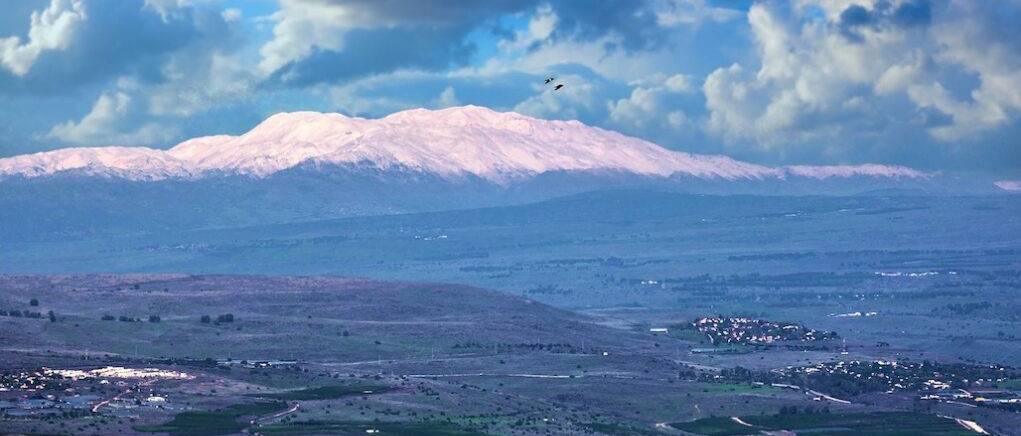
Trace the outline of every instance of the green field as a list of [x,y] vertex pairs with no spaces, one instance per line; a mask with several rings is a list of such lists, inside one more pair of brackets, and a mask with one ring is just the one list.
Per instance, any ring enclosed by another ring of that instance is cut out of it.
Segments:
[[354,385],[342,385],[318,387],[277,393],[261,394],[253,394],[252,396],[288,401],[301,400],[323,400],[334,399],[357,395],[381,393],[389,391],[391,388],[385,385],[365,384],[356,384]]
[[195,411],[183,412],[176,415],[173,420],[161,425],[136,427],[136,430],[144,432],[163,432],[178,436],[210,436],[236,433],[247,427],[247,423],[238,422],[239,418],[248,416],[253,417],[269,414],[287,409],[287,403],[275,401],[273,402],[264,402],[233,405],[221,410],[211,411]]
[[877,412],[872,413],[832,414],[827,413],[809,414],[808,413],[741,417],[743,421],[749,423],[752,427],[745,426],[728,417],[719,417],[707,418],[689,422],[670,424],[675,428],[687,432],[715,436],[757,434],[761,431],[771,431],[786,430],[825,435],[850,435],[861,434],[895,436],[920,435],[973,435],[974,433],[960,426],[952,420],[932,415],[908,412]]
[[1002,382],[995,383],[997,387],[1003,389],[1021,389],[1021,379],[1009,379]]
[[283,424],[277,424],[260,427],[259,432],[263,434],[329,434],[333,433],[344,434],[365,434],[367,430],[373,429],[377,430],[382,434],[396,434],[410,436],[461,436],[482,435],[483,433],[462,429],[451,424],[440,422],[388,422],[340,421],[305,421]]
[[764,394],[778,392],[781,390],[770,386],[763,386],[753,385],[749,383],[699,383],[695,385],[702,393],[727,393],[731,394],[740,393],[749,393],[754,392]]
[[631,426],[609,423],[604,423],[594,422],[581,424],[581,426],[601,434],[610,435],[630,436],[639,435],[662,435],[659,432],[637,428]]

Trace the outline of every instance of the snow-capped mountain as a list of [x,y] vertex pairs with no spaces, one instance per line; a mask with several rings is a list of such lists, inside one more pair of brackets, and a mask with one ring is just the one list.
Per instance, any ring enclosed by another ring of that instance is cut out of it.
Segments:
[[925,173],[908,168],[884,165],[771,167],[720,157],[672,151],[652,143],[573,121],[550,121],[470,106],[431,111],[416,109],[377,119],[352,118],[343,115],[306,112],[276,114],[240,136],[221,135],[191,139],[166,150],[138,147],[72,148],[0,159],[0,241],[42,240],[95,235],[170,231],[319,221],[347,217],[494,207],[535,202],[594,191],[647,191],[719,195],[927,195],[1009,192],[1011,183],[996,188],[992,181]]
[[187,140],[166,151],[141,147],[71,148],[0,159],[0,176],[40,177],[67,172],[114,177],[137,181],[202,178],[211,175],[242,175],[262,178],[303,165],[367,165],[380,170],[403,169],[449,178],[471,175],[491,182],[504,183],[551,172],[592,172],[609,171],[659,178],[677,176],[726,181],[782,180],[790,176],[824,179],[834,177],[925,178],[929,175],[909,168],[883,165],[767,167],[718,156],[692,154],[667,149],[649,142],[573,121],[550,121],[473,106],[434,110],[416,109],[396,113],[380,119],[355,118],[333,113],[300,112],[275,114],[241,136],[218,135]]

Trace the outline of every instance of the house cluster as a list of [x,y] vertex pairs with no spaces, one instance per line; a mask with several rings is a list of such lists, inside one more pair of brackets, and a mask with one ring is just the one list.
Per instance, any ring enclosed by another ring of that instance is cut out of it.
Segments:
[[91,369],[56,369],[42,368],[32,371],[16,371],[0,373],[0,415],[13,418],[52,417],[69,417],[84,416],[94,413],[99,404],[105,409],[128,412],[141,407],[168,408],[166,397],[154,393],[152,383],[159,380],[189,380],[195,377],[185,373],[155,368],[131,368],[108,366]]
[[691,327],[706,336],[712,344],[771,344],[778,341],[801,341],[806,342],[835,339],[839,336],[834,332],[809,329],[799,324],[769,321],[742,317],[701,317],[691,323]]
[[971,403],[978,405],[996,405],[1021,407],[1021,392],[1005,389],[955,389],[945,391],[929,393],[918,397],[922,400],[941,401],[945,402],[949,401]]
[[976,365],[922,361],[846,361],[828,362],[802,367],[789,367],[775,371],[786,379],[807,379],[810,385],[818,387],[830,386],[855,387],[857,392],[869,392],[884,391],[889,394],[899,391],[918,392],[921,400],[965,402],[979,404],[1021,405],[1021,392],[998,387],[1011,385],[1021,374],[1015,369],[999,365]]

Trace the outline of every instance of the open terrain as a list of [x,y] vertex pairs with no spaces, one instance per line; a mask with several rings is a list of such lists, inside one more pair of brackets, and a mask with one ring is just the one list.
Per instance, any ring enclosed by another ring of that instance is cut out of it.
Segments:
[[703,196],[639,190],[590,193],[527,205],[416,214],[365,217],[264,226],[107,234],[100,227],[95,235],[36,234],[34,241],[8,237],[0,251],[0,271],[48,274],[108,272],[357,276],[377,279],[460,283],[514,294],[562,308],[594,314],[614,325],[673,324],[708,315],[747,316],[796,323],[837,333],[855,344],[890,343],[892,353],[902,349],[924,351],[927,357],[976,360],[1021,365],[1017,290],[1021,285],[1021,198],[1014,196],[968,197],[935,197],[891,193],[852,197]]
[[[194,435],[196,427],[213,427],[212,434],[259,431],[266,434],[363,434],[368,430],[400,434],[676,434],[683,431],[718,435],[783,430],[859,432],[888,421],[893,429],[919,426],[948,434],[982,431],[1013,435],[1020,426],[1021,318],[1016,294],[1021,284],[1021,205],[1016,197],[933,197],[893,193],[845,197],[700,196],[654,191],[606,191],[517,206],[251,226],[163,230],[144,228],[128,233],[97,227],[94,234],[39,233],[30,238],[5,236],[0,254],[0,299],[0,336],[5,390],[0,392],[4,431],[79,434],[154,432]],[[145,368],[189,375],[183,378],[131,375]],[[69,379],[53,371],[84,370],[85,376]]]
[[[742,353],[700,353],[708,345],[670,329],[665,334],[632,325],[614,325],[615,318],[573,313],[525,298],[466,286],[319,277],[153,275],[0,276],[0,306],[22,314],[1,317],[3,386],[0,392],[4,431],[35,433],[104,434],[116,433],[229,434],[240,432],[271,434],[360,434],[377,430],[384,434],[667,434],[715,427],[699,420],[735,416],[763,429],[788,428],[792,414],[804,428],[824,427],[831,417],[845,427],[846,417],[893,411],[885,422],[908,427],[922,424],[952,435],[972,432],[950,417],[978,423],[986,431],[1007,432],[1021,423],[1021,415],[1008,409],[939,401],[919,401],[915,390],[876,396],[867,392],[847,400],[781,379],[757,379],[755,373],[734,372],[741,365],[762,370],[810,361],[833,361],[845,358],[838,343],[804,352],[802,340],[783,341],[770,347],[741,344]],[[861,348],[854,351],[856,358],[882,355],[887,351]],[[880,425],[859,419],[855,425]]]

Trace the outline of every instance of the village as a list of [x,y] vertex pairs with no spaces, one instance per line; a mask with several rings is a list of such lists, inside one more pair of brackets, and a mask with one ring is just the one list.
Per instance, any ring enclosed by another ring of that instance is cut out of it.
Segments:
[[681,329],[692,329],[705,335],[709,342],[714,345],[725,344],[763,345],[781,341],[793,342],[798,341],[805,342],[824,341],[840,338],[835,332],[810,329],[800,324],[768,321],[759,319],[740,317],[717,317],[702,317],[695,320],[689,325],[680,325]]
[[867,361],[852,360],[827,362],[803,366],[790,366],[769,371],[758,372],[739,367],[724,369],[718,374],[705,374],[701,377],[707,381],[730,383],[745,382],[755,385],[804,390],[815,395],[817,400],[844,402],[849,398],[872,393],[889,394],[907,394],[919,400],[949,403],[977,407],[992,407],[1013,412],[1021,412],[1021,390],[1018,382],[1021,378],[1021,370],[1001,365],[985,365],[906,360],[902,361],[881,360]]
[[159,381],[192,381],[196,376],[182,372],[157,368],[129,368],[117,366],[106,366],[92,369],[58,369],[42,368],[32,371],[15,371],[0,373],[0,413],[8,418],[47,419],[77,418],[104,411],[116,416],[129,416],[143,410],[170,410],[174,408],[156,385]]

